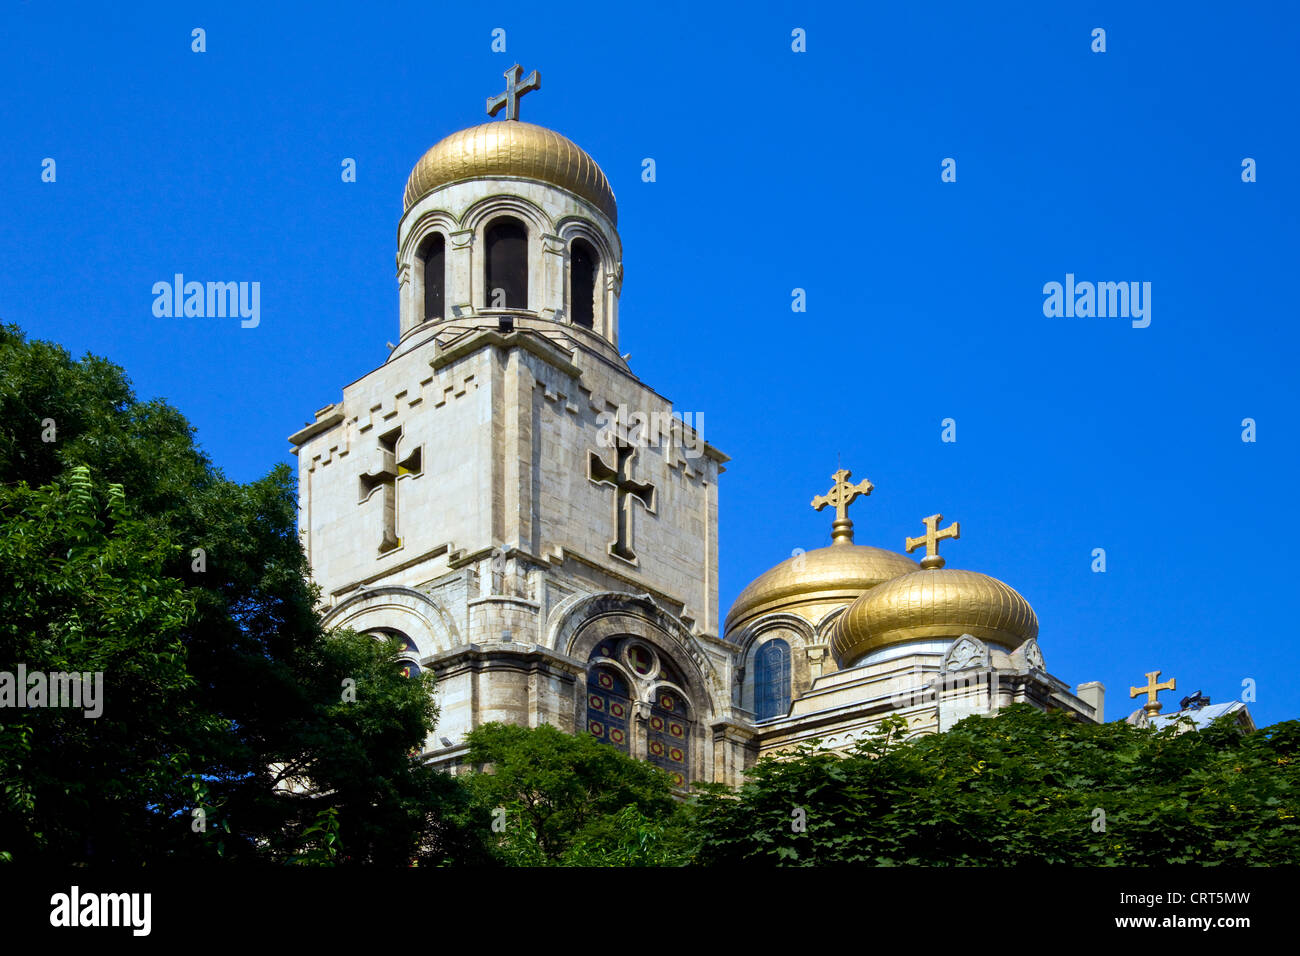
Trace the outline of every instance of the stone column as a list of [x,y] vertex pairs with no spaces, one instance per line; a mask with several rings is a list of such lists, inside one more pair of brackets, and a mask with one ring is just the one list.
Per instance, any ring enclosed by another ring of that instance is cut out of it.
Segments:
[[455,318],[454,306],[471,315],[474,311],[473,303],[484,301],[482,289],[484,277],[476,273],[473,254],[474,230],[460,230],[449,235],[447,252],[449,281],[445,296],[446,318]]

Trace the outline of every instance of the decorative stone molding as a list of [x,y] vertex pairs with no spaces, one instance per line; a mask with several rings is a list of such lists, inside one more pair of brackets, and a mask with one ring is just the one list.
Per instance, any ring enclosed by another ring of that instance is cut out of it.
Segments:
[[964,634],[951,645],[945,654],[940,666],[940,673],[991,666],[991,653],[988,646],[982,641],[968,634]]
[[1013,661],[1031,670],[1046,671],[1045,661],[1039,644],[1036,637],[1027,641],[1018,648],[1012,656]]
[[649,594],[637,595],[619,592],[577,593],[560,602],[551,613],[545,631],[546,646],[574,658],[584,660],[599,641],[612,636],[635,636],[647,641],[672,660],[686,676],[688,697],[700,711],[700,719],[711,719],[730,703],[722,677],[700,642],[684,623],[659,606]]
[[348,628],[359,631],[393,629],[406,634],[425,656],[446,651],[461,644],[461,638],[454,619],[441,604],[420,591],[408,587],[389,585],[363,589],[342,600],[325,615],[323,623],[327,629]]

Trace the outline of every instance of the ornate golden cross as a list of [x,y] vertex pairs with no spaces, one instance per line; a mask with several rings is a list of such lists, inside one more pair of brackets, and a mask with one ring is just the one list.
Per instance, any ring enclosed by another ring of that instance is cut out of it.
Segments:
[[1136,697],[1140,694],[1146,693],[1148,699],[1143,705],[1147,715],[1152,716],[1159,713],[1162,707],[1161,703],[1157,698],[1158,692],[1162,690],[1176,690],[1176,679],[1172,678],[1164,683],[1157,683],[1161,671],[1157,670],[1146,674],[1149,686],[1143,687],[1131,687],[1130,698]]
[[519,120],[519,99],[528,92],[540,89],[540,71],[534,70],[521,82],[522,68],[518,63],[504,73],[507,88],[505,92],[487,99],[487,111],[490,116],[494,116],[504,107],[506,111],[505,120]]
[[853,540],[852,522],[847,518],[847,510],[850,504],[860,496],[870,495],[874,487],[868,479],[864,479],[855,485],[848,480],[851,476],[851,471],[840,469],[832,475],[833,481],[832,488],[824,495],[815,496],[810,505],[819,512],[829,505],[836,507],[836,518],[832,526],[832,544],[851,544]]
[[918,537],[907,537],[905,543],[908,554],[923,545],[926,549],[926,555],[919,564],[924,569],[938,569],[945,566],[945,559],[938,554],[938,545],[941,540],[950,538],[955,539],[960,537],[960,522],[954,522],[946,529],[938,530],[937,525],[942,519],[942,514],[935,514],[922,519],[927,530],[925,535]]

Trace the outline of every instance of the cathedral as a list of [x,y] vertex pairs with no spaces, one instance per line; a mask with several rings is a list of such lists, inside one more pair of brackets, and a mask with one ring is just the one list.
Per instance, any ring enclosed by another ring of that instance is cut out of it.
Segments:
[[958,720],[1021,702],[1100,723],[1104,688],[1094,681],[1073,689],[1047,671],[1035,611],[1011,586],[976,571],[945,567],[961,528],[937,515],[918,516],[915,538],[899,533],[904,552],[855,542],[849,507],[873,485],[841,468],[811,504],[830,520],[828,545],[782,561],[748,585],[723,617],[718,606],[718,493],[727,455],[708,444],[662,395],[632,372],[619,348],[619,301],[624,268],[615,197],[602,170],[584,150],[561,134],[519,119],[520,98],[541,83],[515,66],[506,73],[506,91],[487,102],[491,121],[446,136],[418,159],[408,179],[398,233],[399,336],[385,363],[349,385],[290,439],[298,458],[301,536],[327,612],[326,625],[396,638],[406,673],[432,672],[440,717],[424,748],[427,761],[454,770],[464,762],[466,732],[490,720],[585,733],[666,770],[680,788],[698,780],[736,784],[757,758],[812,742],[831,748],[847,747],[889,714],[905,718],[911,735],[942,732]]

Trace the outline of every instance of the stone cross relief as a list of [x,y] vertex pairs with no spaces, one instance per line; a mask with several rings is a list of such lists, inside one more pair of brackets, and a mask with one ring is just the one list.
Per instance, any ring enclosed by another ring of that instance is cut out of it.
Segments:
[[636,563],[638,559],[632,548],[632,513],[633,503],[639,501],[648,514],[655,514],[655,485],[635,481],[631,475],[635,447],[620,442],[615,446],[616,464],[612,467],[607,465],[597,452],[590,452],[588,462],[588,479],[596,483],[612,485],[615,491],[614,510],[616,537],[609,545],[609,553],[629,562]]
[[365,504],[378,490],[383,492],[381,540],[378,549],[380,556],[401,546],[401,539],[398,534],[397,483],[399,478],[407,475],[417,477],[422,474],[422,450],[419,446],[403,459],[399,460],[397,454],[397,446],[403,430],[399,427],[379,436],[377,462],[374,470],[361,474],[359,481],[359,504]]

